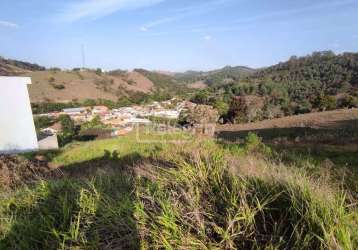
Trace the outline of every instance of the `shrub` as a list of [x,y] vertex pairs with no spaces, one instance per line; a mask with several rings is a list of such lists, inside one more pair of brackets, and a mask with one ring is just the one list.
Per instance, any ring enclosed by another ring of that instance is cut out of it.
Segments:
[[56,84],[54,83],[50,85],[52,86],[52,87],[58,90],[61,90],[65,89],[65,85],[63,84]]
[[350,95],[347,95],[342,98],[341,98],[339,102],[339,106],[343,108],[357,108],[358,106],[358,98],[356,97],[354,97]]
[[60,146],[63,146],[71,142],[76,134],[76,130],[75,125],[72,119],[67,115],[60,115],[59,117],[59,121],[61,125],[62,129],[62,131],[58,136]]
[[333,110],[337,108],[337,104],[336,99],[332,96],[323,95],[319,95],[316,100],[315,103],[315,104],[320,111],[331,110]]
[[248,153],[258,153],[262,154],[266,156],[270,156],[272,152],[271,149],[262,142],[262,138],[261,138],[254,133],[251,132],[250,131],[245,139],[244,147]]
[[35,117],[34,120],[35,126],[37,130],[41,129],[46,128],[54,124],[55,122],[54,120],[47,116],[37,116],[39,117]]
[[195,105],[195,106],[187,108],[180,113],[179,122],[183,125],[187,125],[191,126],[209,124],[214,124],[218,121],[219,115],[217,111],[217,110],[210,106],[204,105]]
[[49,83],[54,83],[55,81],[55,79],[52,75],[48,80]]
[[99,76],[103,75],[101,74],[103,73],[101,68],[97,68],[96,70],[96,74]]
[[103,129],[107,128],[107,126],[101,122],[101,120],[99,116],[97,114],[92,120],[81,125],[81,133],[87,130],[92,129]]

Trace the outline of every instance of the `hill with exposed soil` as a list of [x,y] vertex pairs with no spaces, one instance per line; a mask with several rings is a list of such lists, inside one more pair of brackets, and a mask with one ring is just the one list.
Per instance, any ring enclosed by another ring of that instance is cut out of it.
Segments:
[[29,86],[30,97],[32,102],[64,102],[76,100],[93,99],[105,99],[115,101],[120,97],[126,96],[131,92],[139,92],[147,94],[152,93],[154,85],[149,79],[137,72],[126,72],[120,75],[99,74],[94,71],[36,71],[23,74],[32,78],[32,85]]
[[20,61],[16,60],[6,59],[2,57],[0,57],[0,75],[5,76],[18,75],[26,72],[37,71],[41,71],[45,70],[45,67],[40,66],[36,64]]

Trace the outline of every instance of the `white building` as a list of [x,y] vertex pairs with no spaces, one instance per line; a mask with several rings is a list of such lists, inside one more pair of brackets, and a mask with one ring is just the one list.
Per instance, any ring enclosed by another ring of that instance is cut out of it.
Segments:
[[84,114],[88,111],[87,110],[86,108],[79,107],[81,108],[73,108],[63,109],[63,112],[68,115],[71,116],[75,116]]
[[31,84],[31,79],[26,77],[0,77],[0,89],[1,87],[0,96],[0,153],[14,153],[38,150],[38,143],[32,113],[29,96],[27,88],[27,84]]

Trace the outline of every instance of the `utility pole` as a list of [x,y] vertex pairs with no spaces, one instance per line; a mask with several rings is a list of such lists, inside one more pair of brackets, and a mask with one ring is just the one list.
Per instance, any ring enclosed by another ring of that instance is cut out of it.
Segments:
[[85,51],[83,43],[81,47],[82,55],[82,70],[86,69],[85,68]]

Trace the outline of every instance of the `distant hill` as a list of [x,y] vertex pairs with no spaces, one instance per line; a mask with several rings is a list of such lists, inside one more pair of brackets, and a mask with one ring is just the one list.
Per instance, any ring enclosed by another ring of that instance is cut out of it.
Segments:
[[124,97],[138,101],[145,100],[152,96],[165,98],[170,95],[189,90],[185,85],[178,84],[176,80],[169,76],[160,73],[143,70],[136,70],[131,72],[122,70],[114,70],[107,73],[95,70],[87,69],[62,70],[58,68],[47,69],[36,64],[15,60],[0,58],[0,75],[7,76],[27,76],[32,78],[32,83],[29,87],[30,98],[32,103],[51,102],[57,103],[64,102],[83,101],[89,99],[101,99],[115,101]]
[[345,92],[353,87],[358,87],[358,53],[345,53],[337,55],[330,51],[325,51],[321,52],[316,52],[311,55],[300,57],[293,56],[288,61],[257,71],[246,79],[250,82],[254,83],[273,82],[286,85],[305,82],[312,86],[318,86],[321,90],[327,94],[334,95],[338,93]]
[[187,84],[182,81],[181,81],[170,75],[158,72],[159,71],[150,71],[143,69],[135,69],[134,71],[141,74],[146,77],[151,81],[153,82],[156,92],[165,92],[171,94],[179,94],[186,93],[191,91]]
[[15,60],[7,59],[0,57],[0,75],[7,76],[13,75],[17,75],[25,72],[36,71],[42,71],[46,70],[46,68],[38,65],[36,64]]
[[103,73],[99,74],[92,70],[80,71],[57,71],[47,70],[45,71],[38,71],[25,73],[24,76],[28,76],[32,78],[32,83],[29,87],[31,101],[35,103],[40,102],[57,102],[82,101],[86,99],[104,99],[114,101],[118,100],[120,97],[129,96],[134,92],[139,92],[145,94],[150,94],[153,90],[154,85],[149,79],[137,72],[124,72],[120,75],[106,74]]
[[214,80],[209,88],[196,94],[192,99],[193,102],[210,105],[223,109],[221,114],[231,122],[236,122],[255,121],[299,114],[311,113],[311,112],[358,107],[358,53],[345,53],[337,55],[330,51],[324,51],[322,52],[316,52],[310,55],[302,57],[292,57],[287,61],[265,68],[253,71],[244,76],[239,74],[239,78],[225,78],[226,75],[232,74],[232,68],[226,68],[218,73],[214,74]]
[[178,73],[174,75],[176,80],[185,82],[189,84],[202,83],[206,84],[208,86],[216,86],[225,85],[225,84],[239,81],[239,79],[246,77],[254,73],[256,71],[248,67],[242,66],[230,67],[232,66],[227,66],[223,68],[216,70],[204,72],[205,71],[189,71],[182,73]]

